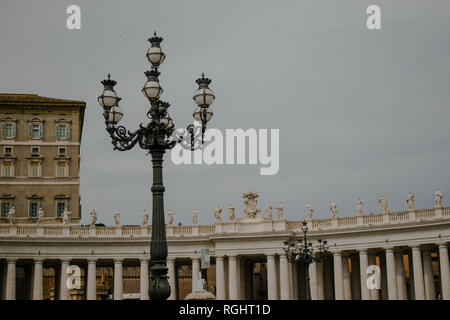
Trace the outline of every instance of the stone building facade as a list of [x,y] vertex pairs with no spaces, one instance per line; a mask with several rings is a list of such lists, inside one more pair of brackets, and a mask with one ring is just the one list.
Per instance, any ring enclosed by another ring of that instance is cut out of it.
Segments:
[[81,218],[79,190],[80,145],[81,139],[85,106],[85,102],[42,97],[34,94],[0,94],[0,222],[9,222],[7,216],[11,209],[15,209],[14,219],[19,223],[35,223],[38,218],[39,208],[45,216],[44,220],[51,223],[60,220],[63,210],[71,211],[71,220],[76,223]]
[[[382,213],[365,215],[359,205],[357,215],[339,217],[337,212],[329,219],[313,219],[311,207],[307,211],[308,237],[314,242],[318,239],[327,239],[330,249],[324,262],[311,264],[309,269],[312,300],[375,300],[382,299],[399,300],[450,299],[450,268],[449,253],[450,231],[450,207],[442,207],[441,194],[433,208],[417,209],[409,202],[407,211],[389,211],[385,202]],[[0,224],[0,290],[2,299],[124,299],[131,298],[148,299],[150,255],[149,251],[152,227],[147,225],[104,227],[54,224]],[[172,293],[169,299],[184,299],[196,286],[200,272],[209,290],[219,299],[277,299],[290,300],[305,299],[306,286],[303,266],[290,264],[283,249],[283,242],[302,236],[302,221],[286,221],[281,204],[275,217],[267,208],[264,214],[257,208],[254,193],[247,193],[242,217],[238,218],[229,207],[229,221],[220,217],[220,207],[213,210],[217,222],[212,225],[190,225],[182,226],[166,225],[169,252],[167,266]],[[67,284],[69,266],[78,266],[81,271],[81,289],[69,290]],[[379,286],[369,287],[367,283],[369,266],[379,267]],[[208,248],[211,256],[211,267],[201,270],[200,253],[202,248]]]

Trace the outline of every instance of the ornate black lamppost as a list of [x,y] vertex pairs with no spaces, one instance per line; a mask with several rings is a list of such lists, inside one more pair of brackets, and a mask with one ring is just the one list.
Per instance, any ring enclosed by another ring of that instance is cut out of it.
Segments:
[[284,251],[286,252],[287,258],[290,263],[303,264],[304,268],[306,288],[306,300],[311,300],[310,285],[309,269],[309,265],[312,263],[323,261],[325,257],[328,252],[328,246],[326,240],[318,239],[317,245],[315,249],[312,243],[307,241],[307,234],[308,230],[307,223],[303,222],[302,226],[302,230],[304,234],[302,240],[301,236],[296,243],[293,241],[284,241]]
[[[151,46],[146,55],[152,66],[151,70],[144,72],[148,80],[143,87],[142,91],[151,104],[147,116],[150,120],[146,125],[140,124],[138,129],[132,132],[121,126],[116,126],[124,115],[118,104],[121,99],[113,89],[117,82],[111,79],[108,73],[108,79],[101,82],[104,86],[103,92],[98,98],[98,102],[103,109],[107,132],[111,135],[114,150],[124,151],[132,149],[137,143],[143,149],[147,150],[152,157],[153,171],[153,185],[151,189],[153,197],[152,216],[152,232],[150,253],[151,259],[151,280],[149,290],[149,295],[152,300],[166,300],[170,295],[171,289],[168,282],[166,262],[167,256],[167,246],[165,229],[164,202],[163,196],[165,189],[163,185],[162,164],[165,151],[174,147],[177,142],[182,142],[184,138],[174,137],[174,124],[167,110],[171,104],[160,100],[162,90],[158,78],[160,74],[158,68],[165,58],[160,46],[163,39],[155,34],[150,40]],[[207,122],[211,119],[213,114],[209,109],[215,98],[214,94],[208,87],[211,81],[202,74],[202,78],[195,80],[199,86],[193,97],[194,101],[198,105],[194,112],[193,117],[202,124],[202,144]],[[191,124],[187,129],[191,138],[190,150],[194,150],[195,138],[195,128]]]

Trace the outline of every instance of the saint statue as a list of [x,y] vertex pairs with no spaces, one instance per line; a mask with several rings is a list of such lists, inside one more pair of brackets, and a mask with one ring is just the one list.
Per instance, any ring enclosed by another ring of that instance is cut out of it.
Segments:
[[44,223],[45,219],[45,213],[41,207],[39,207],[38,211],[38,215],[37,224],[41,224]]
[[7,216],[7,218],[10,224],[15,224],[15,211],[16,211],[14,206],[8,211]]
[[268,204],[265,211],[266,211],[266,217],[267,215],[266,219],[271,220],[273,219],[273,207],[269,204]]
[[94,208],[90,213],[90,227],[95,227],[95,226],[97,219],[97,214]]
[[193,213],[192,214],[192,224],[194,225],[198,225],[198,213],[197,209],[194,209]]
[[68,225],[70,222],[72,212],[70,211],[66,208],[65,209],[62,215],[62,219],[63,225]]
[[378,200],[378,201],[381,205],[382,209],[382,213],[384,214],[388,214],[389,213],[388,204],[388,200],[386,196],[384,195],[382,195]]
[[409,192],[406,201],[410,211],[415,210],[414,199],[414,194],[411,192]]
[[116,211],[114,214],[114,224],[116,227],[120,226],[120,212],[121,211],[117,210]]
[[284,207],[282,202],[281,200],[279,204],[276,208],[277,214],[277,216],[279,220],[284,218],[283,213],[283,209]]
[[335,201],[334,200],[331,202],[330,209],[330,210],[332,218],[337,218],[337,205]]
[[443,197],[442,193],[440,189],[437,189],[435,192],[435,207],[439,208],[442,207],[442,197]]
[[361,199],[359,198],[358,197],[357,204],[357,214],[358,216],[362,216],[363,214],[363,203]]
[[141,226],[146,226],[148,223],[149,213],[145,210],[147,209],[143,209],[142,219],[141,222]]
[[307,203],[306,206],[307,215],[307,219],[310,220],[312,219],[313,212],[314,210],[311,204],[309,203]]
[[172,225],[173,224],[174,216],[174,215],[171,209],[170,211],[169,209],[168,214],[168,225]]
[[216,223],[222,223],[222,220],[221,215],[222,209],[217,205],[216,209],[213,211],[215,219],[216,219]]
[[233,205],[234,204],[230,204],[230,206],[229,206],[227,211],[228,211],[229,220],[232,221],[234,221],[235,217],[235,209]]

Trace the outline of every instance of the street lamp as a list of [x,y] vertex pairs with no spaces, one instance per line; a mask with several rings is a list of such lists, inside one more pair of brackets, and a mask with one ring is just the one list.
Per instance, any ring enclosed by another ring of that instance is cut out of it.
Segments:
[[[144,72],[148,79],[142,90],[143,94],[150,101],[150,107],[147,116],[150,120],[145,126],[141,123],[136,131],[131,132],[123,126],[117,126],[123,116],[123,112],[119,106],[120,99],[113,88],[117,82],[111,79],[109,74],[107,79],[100,82],[105,86],[102,94],[98,97],[98,101],[103,111],[107,131],[111,137],[114,150],[124,151],[132,149],[136,144],[148,151],[152,158],[153,175],[152,196],[152,232],[150,252],[151,260],[151,280],[149,290],[149,295],[152,300],[164,300],[169,297],[171,289],[168,282],[166,262],[167,256],[167,247],[164,216],[164,191],[162,169],[164,152],[168,149],[172,149],[176,144],[182,142],[183,138],[174,136],[174,123],[167,110],[170,104],[159,99],[163,91],[160,85],[158,68],[164,60],[165,56],[160,45],[163,39],[155,34],[149,40],[151,46],[146,55],[148,60],[151,64],[151,70]],[[202,74],[201,78],[196,80],[199,87],[193,98],[198,106],[194,112],[193,117],[202,123],[202,144],[207,122],[211,120],[213,114],[209,109],[215,98],[214,94],[208,87],[211,81]],[[195,142],[194,136],[195,132],[194,126],[190,125],[187,129],[191,138],[191,150],[193,150]]]
[[302,230],[304,234],[302,240],[301,236],[296,243],[293,241],[284,241],[284,246],[283,248],[286,254],[287,258],[290,263],[300,264],[304,264],[304,271],[306,287],[306,300],[311,300],[309,270],[309,265],[316,262],[320,262],[324,260],[328,251],[328,246],[326,240],[318,239],[317,244],[314,249],[313,242],[308,242],[307,237],[308,228],[306,222],[302,222]]

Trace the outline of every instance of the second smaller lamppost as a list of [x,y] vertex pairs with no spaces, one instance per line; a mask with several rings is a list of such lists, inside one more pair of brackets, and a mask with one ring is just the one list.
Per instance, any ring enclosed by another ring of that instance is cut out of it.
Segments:
[[290,263],[300,264],[304,264],[304,272],[306,287],[306,300],[311,300],[310,286],[309,265],[313,263],[323,261],[325,257],[328,252],[328,246],[326,240],[318,239],[314,249],[313,242],[308,242],[307,235],[308,230],[307,223],[303,222],[302,226],[302,230],[304,234],[302,239],[301,236],[296,243],[293,241],[284,241],[284,250]]

